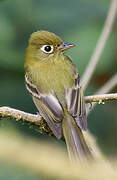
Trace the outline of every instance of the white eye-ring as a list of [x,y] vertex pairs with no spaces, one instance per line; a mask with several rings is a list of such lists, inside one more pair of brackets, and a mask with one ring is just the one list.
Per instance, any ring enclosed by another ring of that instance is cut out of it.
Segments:
[[42,51],[46,53],[50,53],[49,54],[53,52],[53,48],[54,49],[52,45],[43,45],[41,48]]

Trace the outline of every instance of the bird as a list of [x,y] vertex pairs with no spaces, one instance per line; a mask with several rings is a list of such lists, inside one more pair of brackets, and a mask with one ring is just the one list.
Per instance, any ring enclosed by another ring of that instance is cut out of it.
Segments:
[[87,130],[87,119],[85,103],[83,92],[80,82],[80,76],[74,64],[70,58],[65,53],[65,51],[76,46],[72,43],[64,43],[62,39],[57,35],[55,33],[43,30],[39,30],[31,34],[26,52],[24,65],[25,71],[25,83],[27,89],[31,95],[34,102],[40,114],[44,119],[49,127],[56,138],[60,139],[64,137],[66,144],[68,152],[69,157],[71,162],[75,162],[80,160],[92,158],[92,153],[84,137],[83,132]]

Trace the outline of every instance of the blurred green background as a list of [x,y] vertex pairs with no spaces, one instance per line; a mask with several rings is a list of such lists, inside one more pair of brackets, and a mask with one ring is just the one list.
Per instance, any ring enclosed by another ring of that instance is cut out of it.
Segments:
[[[70,55],[77,67],[81,75],[86,67],[93,51],[100,34],[109,8],[110,0],[71,0],[64,1],[62,0],[45,0],[47,1],[39,0],[0,0],[0,106],[8,106],[28,112],[33,113],[38,112],[33,103],[31,98],[25,88],[24,81],[24,70],[23,66],[24,62],[25,52],[30,34],[35,31],[40,30],[46,30],[54,32],[60,36],[65,42],[74,42],[77,46],[66,53]],[[88,119],[88,125],[91,132],[95,136],[100,147],[106,155],[112,155],[117,154],[117,113],[117,102],[113,101],[114,102],[109,102],[104,105],[97,105],[96,107],[90,115]],[[92,94],[107,81],[113,74],[117,72],[117,48],[116,44],[117,40],[117,24],[115,24],[112,31],[98,65],[86,92],[88,95]],[[43,138],[44,141],[49,140],[60,144],[61,147],[61,142],[53,138],[35,131],[34,129],[25,124],[17,122],[6,120],[0,120],[0,128],[9,127],[6,129],[19,130],[27,136],[33,136],[37,138]],[[7,179],[11,173],[11,180],[15,179],[16,175],[13,171],[13,169],[9,170],[6,166],[4,171],[4,165],[0,165],[0,179]],[[17,175],[17,180],[19,175],[19,179],[29,179],[29,174],[20,170]],[[38,178],[31,174],[30,179]],[[113,92],[117,92],[117,86],[113,91]]]

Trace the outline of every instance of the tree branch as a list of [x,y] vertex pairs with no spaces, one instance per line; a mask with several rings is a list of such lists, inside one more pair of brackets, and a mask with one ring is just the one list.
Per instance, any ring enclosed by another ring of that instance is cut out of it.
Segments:
[[86,96],[85,99],[86,104],[87,103],[96,102],[101,103],[105,101],[112,100],[117,100],[117,93],[113,93],[111,94],[104,94],[98,95]]
[[[18,110],[8,107],[0,107],[0,117],[3,118],[11,118],[16,120],[17,121],[21,120],[38,126],[45,131],[45,132],[50,134],[51,136],[52,134],[52,132],[51,131],[44,120],[40,115],[36,115],[28,113]],[[114,94],[105,94],[97,95],[87,96],[85,97],[85,101],[86,103],[97,102],[99,103],[110,100],[117,100],[117,93],[112,93]]]
[[[112,76],[112,78],[108,81],[106,81],[108,82],[104,84],[95,94],[100,95],[98,96],[102,96],[100,94],[106,93],[105,94],[112,90],[117,84],[117,72],[116,74]],[[87,115],[92,111],[97,103],[95,102],[93,103],[91,108],[87,110]],[[95,96],[94,94],[93,96]],[[116,96],[116,93],[115,94]]]
[[36,125],[40,125],[40,123],[39,123],[41,120],[41,116],[36,115],[28,113],[18,110],[8,107],[0,107],[0,116],[4,118],[9,117],[15,119],[17,120],[15,121],[18,121],[22,119],[22,120],[30,123],[34,123]]
[[0,118],[8,118],[15,119],[17,121],[21,120],[25,122],[27,122],[34,125],[39,126],[40,130],[41,128],[42,130],[50,135],[52,135],[52,133],[48,126],[47,125],[44,119],[39,115],[29,113],[14,109],[15,108],[5,107],[0,107]]
[[112,29],[112,25],[113,26],[116,15],[117,9],[117,0],[112,0],[111,3],[107,18],[106,19],[104,26],[104,27],[101,34],[96,46],[95,50],[94,51],[87,67],[83,75],[82,79],[81,83],[82,81],[82,86],[85,92],[85,90],[91,78],[97,64],[104,48],[106,42]]

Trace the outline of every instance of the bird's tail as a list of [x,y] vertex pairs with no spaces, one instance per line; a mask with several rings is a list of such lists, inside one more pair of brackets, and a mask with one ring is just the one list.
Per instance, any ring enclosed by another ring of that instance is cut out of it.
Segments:
[[81,130],[78,126],[74,120],[72,116],[67,113],[66,112],[62,123],[63,132],[66,143],[69,156],[69,157],[72,162],[76,162],[77,160],[92,159],[93,157],[91,152],[87,144],[86,143]]

